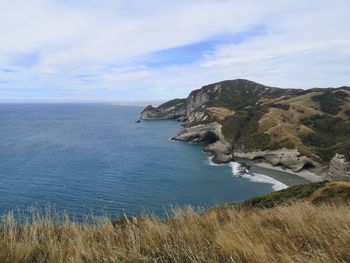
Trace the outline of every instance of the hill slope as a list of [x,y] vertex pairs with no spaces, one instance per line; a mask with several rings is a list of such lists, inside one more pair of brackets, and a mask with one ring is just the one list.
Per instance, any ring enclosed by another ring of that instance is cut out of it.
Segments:
[[167,113],[169,109],[159,107],[155,109],[148,107],[141,114],[141,119],[152,119],[152,113],[157,112],[157,118],[181,118],[181,120],[187,120],[184,128],[175,139],[210,145],[207,149],[214,154],[214,161],[219,163],[232,161],[234,156],[257,161],[263,161],[275,166],[281,166],[297,173],[303,170],[311,171],[325,178],[350,178],[350,87],[305,90],[270,87],[247,80],[237,79],[211,84],[191,92],[186,100],[177,100],[176,108],[171,104],[172,116]]

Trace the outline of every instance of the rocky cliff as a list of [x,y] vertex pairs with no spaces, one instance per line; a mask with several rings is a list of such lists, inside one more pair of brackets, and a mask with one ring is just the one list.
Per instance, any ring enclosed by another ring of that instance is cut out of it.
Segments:
[[350,162],[346,160],[345,156],[340,154],[336,154],[332,159],[329,166],[329,171],[328,173],[330,178],[333,179],[337,179],[350,180]]
[[174,139],[178,140],[204,144],[204,150],[210,152],[214,155],[213,161],[217,163],[224,163],[232,161],[234,156],[249,159],[254,162],[266,162],[274,166],[278,166],[296,173],[306,170],[331,178],[348,178],[350,155],[350,87],[345,87],[321,89],[317,88],[306,90],[271,87],[247,80],[241,79],[223,81],[208,85],[196,90],[192,91],[186,99],[178,99],[170,101],[155,108],[148,106],[141,114],[141,119],[179,119],[184,121],[184,127]]

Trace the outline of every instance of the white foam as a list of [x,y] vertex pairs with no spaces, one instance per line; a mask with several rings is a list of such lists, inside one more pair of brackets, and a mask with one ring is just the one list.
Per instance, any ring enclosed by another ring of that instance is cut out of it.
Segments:
[[254,173],[255,174],[249,174],[243,175],[243,177],[249,179],[250,181],[262,183],[272,184],[272,187],[274,191],[276,191],[288,188],[288,186],[268,176],[262,174],[258,174]]
[[[282,190],[283,189],[288,188],[288,186],[271,177],[261,174],[255,173],[251,174],[245,174],[240,176],[254,182],[271,184],[274,191]],[[231,162],[230,165],[234,176],[239,176],[239,172],[240,164],[236,162]]]
[[208,164],[212,166],[219,166],[223,164],[217,164],[213,162],[213,157],[215,157],[211,155],[211,156],[208,157]]
[[[239,174],[241,164],[237,162],[230,162],[229,165],[230,166],[232,170],[232,174],[235,176],[239,176],[243,178],[245,178],[253,182],[271,184],[274,191],[282,190],[283,189],[288,188],[288,186],[281,182],[271,177],[261,174],[256,173],[240,175]],[[209,156],[208,159],[208,164],[212,166],[217,166],[226,165],[224,164],[217,164],[212,161],[213,157],[214,156]]]
[[237,162],[232,162],[229,164],[232,170],[233,175],[238,176],[239,172],[239,169],[241,165]]
[[212,155],[211,154],[208,158],[208,164],[211,166],[224,166],[228,164],[226,163],[218,163],[220,164],[213,162],[213,160],[214,156]]

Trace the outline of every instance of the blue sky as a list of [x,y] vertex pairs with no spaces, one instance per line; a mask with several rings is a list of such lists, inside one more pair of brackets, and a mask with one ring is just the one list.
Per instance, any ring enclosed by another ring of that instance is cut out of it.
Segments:
[[350,32],[349,27],[350,1],[344,0],[325,1],[321,0],[298,1],[280,0],[188,0],[170,1],[166,0],[132,1],[119,0],[93,1],[60,1],[54,0],[0,1],[0,33],[2,37],[0,44],[0,102],[39,102],[106,101],[110,102],[166,100],[176,97],[186,97],[190,91],[207,84],[227,79],[246,78],[268,85],[290,88],[305,88],[350,85]]

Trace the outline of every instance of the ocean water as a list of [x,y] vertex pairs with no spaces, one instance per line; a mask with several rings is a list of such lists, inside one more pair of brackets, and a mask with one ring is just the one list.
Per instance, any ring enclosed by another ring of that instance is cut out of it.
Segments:
[[180,125],[177,121],[146,121],[135,123],[142,108],[99,104],[0,104],[0,213],[17,209],[25,209],[31,206],[42,207],[49,205],[80,216],[88,213],[101,214],[107,213],[114,218],[125,213],[129,215],[137,215],[145,211],[155,214],[162,215],[169,206],[182,206],[189,205],[207,207],[217,204],[237,202],[253,196],[261,195],[286,186],[267,175],[252,174],[242,177],[235,176],[236,164],[224,165],[211,165],[207,154],[203,153],[200,146],[168,140],[178,132]]

